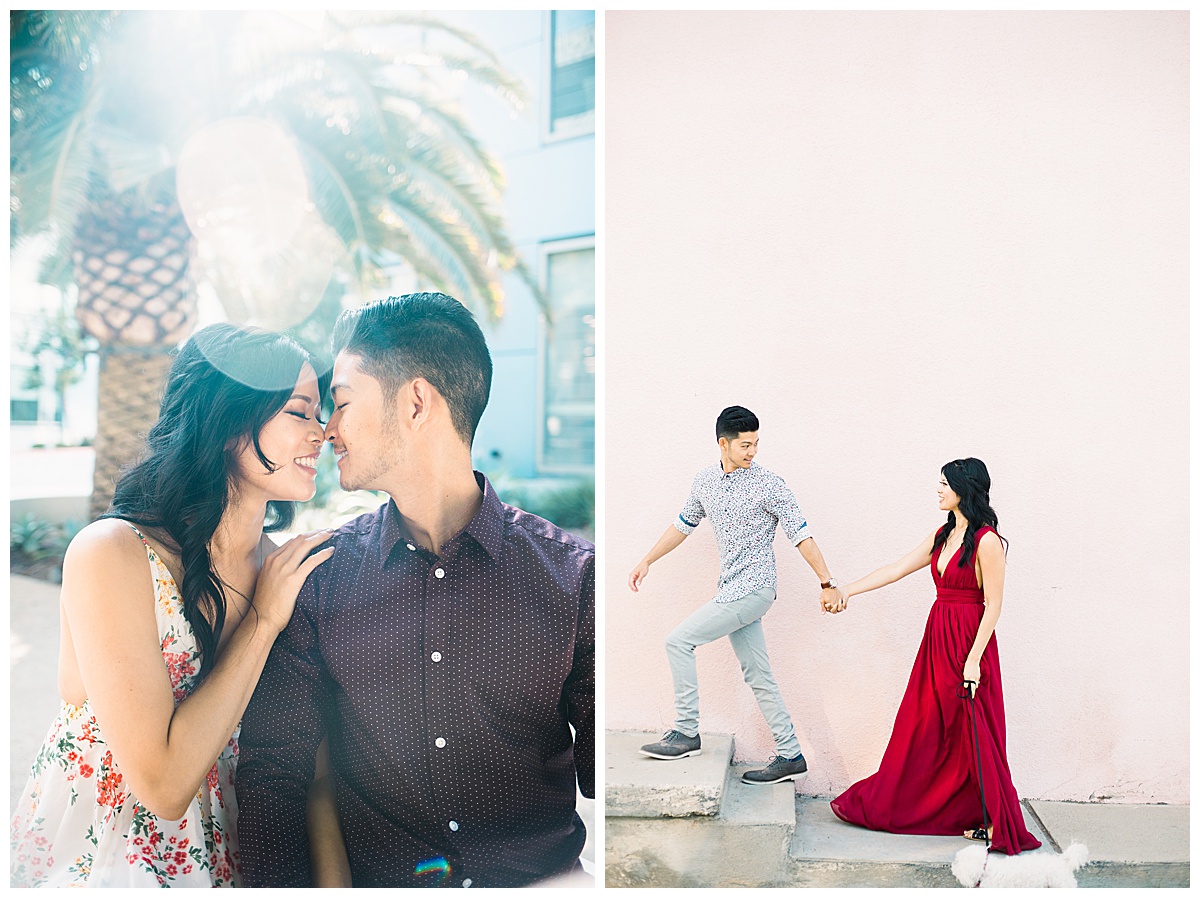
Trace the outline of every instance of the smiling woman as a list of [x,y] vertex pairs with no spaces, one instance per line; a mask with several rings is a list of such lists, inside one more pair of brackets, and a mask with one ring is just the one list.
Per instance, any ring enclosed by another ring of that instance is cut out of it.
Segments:
[[[34,765],[11,828],[14,884],[39,886],[236,885],[241,881],[232,788],[241,718],[272,645],[291,615],[298,589],[310,572],[332,555],[326,531],[303,534],[278,547],[264,534],[290,525],[294,502],[309,500],[315,491],[315,463],[325,435],[317,416],[324,387],[313,360],[303,348],[285,336],[220,324],[202,329],[180,348],[171,367],[158,421],[148,435],[148,454],[118,482],[111,510],[73,539],[64,563],[58,684],[62,705]],[[326,814],[323,851],[342,851],[325,779],[313,791],[314,815]]]
[[[290,501],[306,501],[312,499],[316,489],[317,464],[324,438],[323,426],[317,417],[320,405],[321,391],[313,365],[306,362],[302,367],[295,386],[282,409],[261,428],[253,446],[249,438],[243,438],[238,461],[240,478],[238,496],[240,502],[272,501],[269,496],[277,494]],[[260,495],[253,498],[252,491],[257,491]],[[263,462],[263,457],[270,460],[269,464]]]

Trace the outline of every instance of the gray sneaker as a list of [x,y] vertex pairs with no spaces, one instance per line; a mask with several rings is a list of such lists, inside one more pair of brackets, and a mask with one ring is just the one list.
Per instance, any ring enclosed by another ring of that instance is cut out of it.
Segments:
[[749,770],[743,773],[741,781],[752,784],[771,784],[789,780],[795,780],[807,774],[807,764],[802,754],[792,759],[787,759],[780,756],[775,756],[766,768],[758,770]]
[[641,754],[654,758],[664,760],[672,760],[700,754],[701,750],[701,741],[699,735],[689,737],[674,729],[665,734],[661,741],[642,746],[639,750]]

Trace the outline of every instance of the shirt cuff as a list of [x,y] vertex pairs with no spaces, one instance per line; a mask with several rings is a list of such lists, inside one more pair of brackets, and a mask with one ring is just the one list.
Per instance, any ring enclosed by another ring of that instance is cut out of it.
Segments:
[[793,546],[797,546],[803,541],[813,536],[806,522],[795,534],[789,535],[789,540]]
[[691,524],[680,516],[678,516],[674,522],[675,528],[685,535],[690,535],[699,524]]

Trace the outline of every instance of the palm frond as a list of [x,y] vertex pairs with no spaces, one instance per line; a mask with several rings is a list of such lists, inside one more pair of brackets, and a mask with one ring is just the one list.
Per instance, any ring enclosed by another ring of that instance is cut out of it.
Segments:
[[473,169],[478,184],[487,188],[497,200],[505,187],[504,174],[498,163],[484,149],[467,124],[454,110],[426,90],[392,90],[383,100],[383,108],[395,119],[388,124],[394,134],[407,136],[415,132],[425,134],[429,140],[441,142],[458,153],[458,166]]
[[447,35],[460,41],[495,62],[499,62],[498,57],[486,44],[473,33],[432,17],[423,13],[415,13],[374,11],[360,12],[327,12],[326,20],[329,25],[343,31],[360,31],[394,27],[408,27]]
[[499,215],[489,207],[486,199],[477,194],[472,183],[455,180],[415,155],[404,163],[400,176],[429,209],[449,226],[458,226],[465,233],[468,250],[474,255],[484,255],[493,250],[497,253],[500,268],[509,269],[516,254],[506,234],[504,224]]
[[372,194],[371,185],[351,182],[357,172],[337,164],[317,143],[299,139],[297,146],[309,174],[313,202],[324,221],[331,227],[346,246],[355,262],[358,278],[362,278],[364,268],[370,263],[370,248],[378,238],[373,232],[368,197]]
[[444,291],[454,296],[468,306],[484,312],[489,320],[495,321],[498,317],[502,302],[502,293],[495,279],[491,279],[468,257],[464,257],[450,237],[411,206],[393,202],[386,207],[397,220],[397,227],[406,234],[413,252],[435,273],[435,283]]
[[33,47],[56,60],[70,64],[90,63],[95,55],[97,42],[104,40],[119,12],[98,10],[10,10],[10,52],[14,54],[21,50]]
[[12,149],[14,157],[20,160],[12,172],[12,191],[18,202],[13,221],[23,235],[48,231],[60,239],[68,239],[87,203],[93,168],[93,151],[91,143],[93,128],[93,114],[99,103],[101,91],[93,85],[80,108],[72,114],[63,114],[34,133],[20,132],[13,135]]
[[252,77],[244,79],[246,86],[240,96],[235,97],[232,106],[239,113],[256,112],[280,117],[292,122],[302,118],[319,119],[329,127],[339,129],[346,135],[353,126],[352,142],[362,144],[369,152],[381,152],[384,127],[382,104],[374,82],[374,74],[361,58],[344,51],[323,51],[316,53],[295,54],[276,60],[262,60]]
[[517,110],[523,109],[527,101],[528,91],[523,82],[496,64],[460,53],[428,49],[407,50],[393,58],[395,66],[410,66],[419,70],[446,71],[461,72],[477,83],[493,92]]

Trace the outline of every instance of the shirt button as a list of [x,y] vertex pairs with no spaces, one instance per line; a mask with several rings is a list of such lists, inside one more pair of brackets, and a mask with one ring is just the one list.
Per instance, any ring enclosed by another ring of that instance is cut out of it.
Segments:
[[445,572],[442,568],[435,569],[435,575],[439,580],[445,576]]
[[416,546],[415,545],[411,543],[406,543],[407,547],[410,551],[414,551],[416,550]]
[[431,655],[431,659],[434,663],[442,661],[442,653],[435,651]]
[[451,831],[456,832],[459,830],[459,823],[454,820],[450,820],[448,826]]
[[473,883],[472,879],[466,878],[463,882],[463,888],[470,888]]
[[439,748],[443,748],[447,745],[445,738],[439,736],[435,741],[435,746]]

